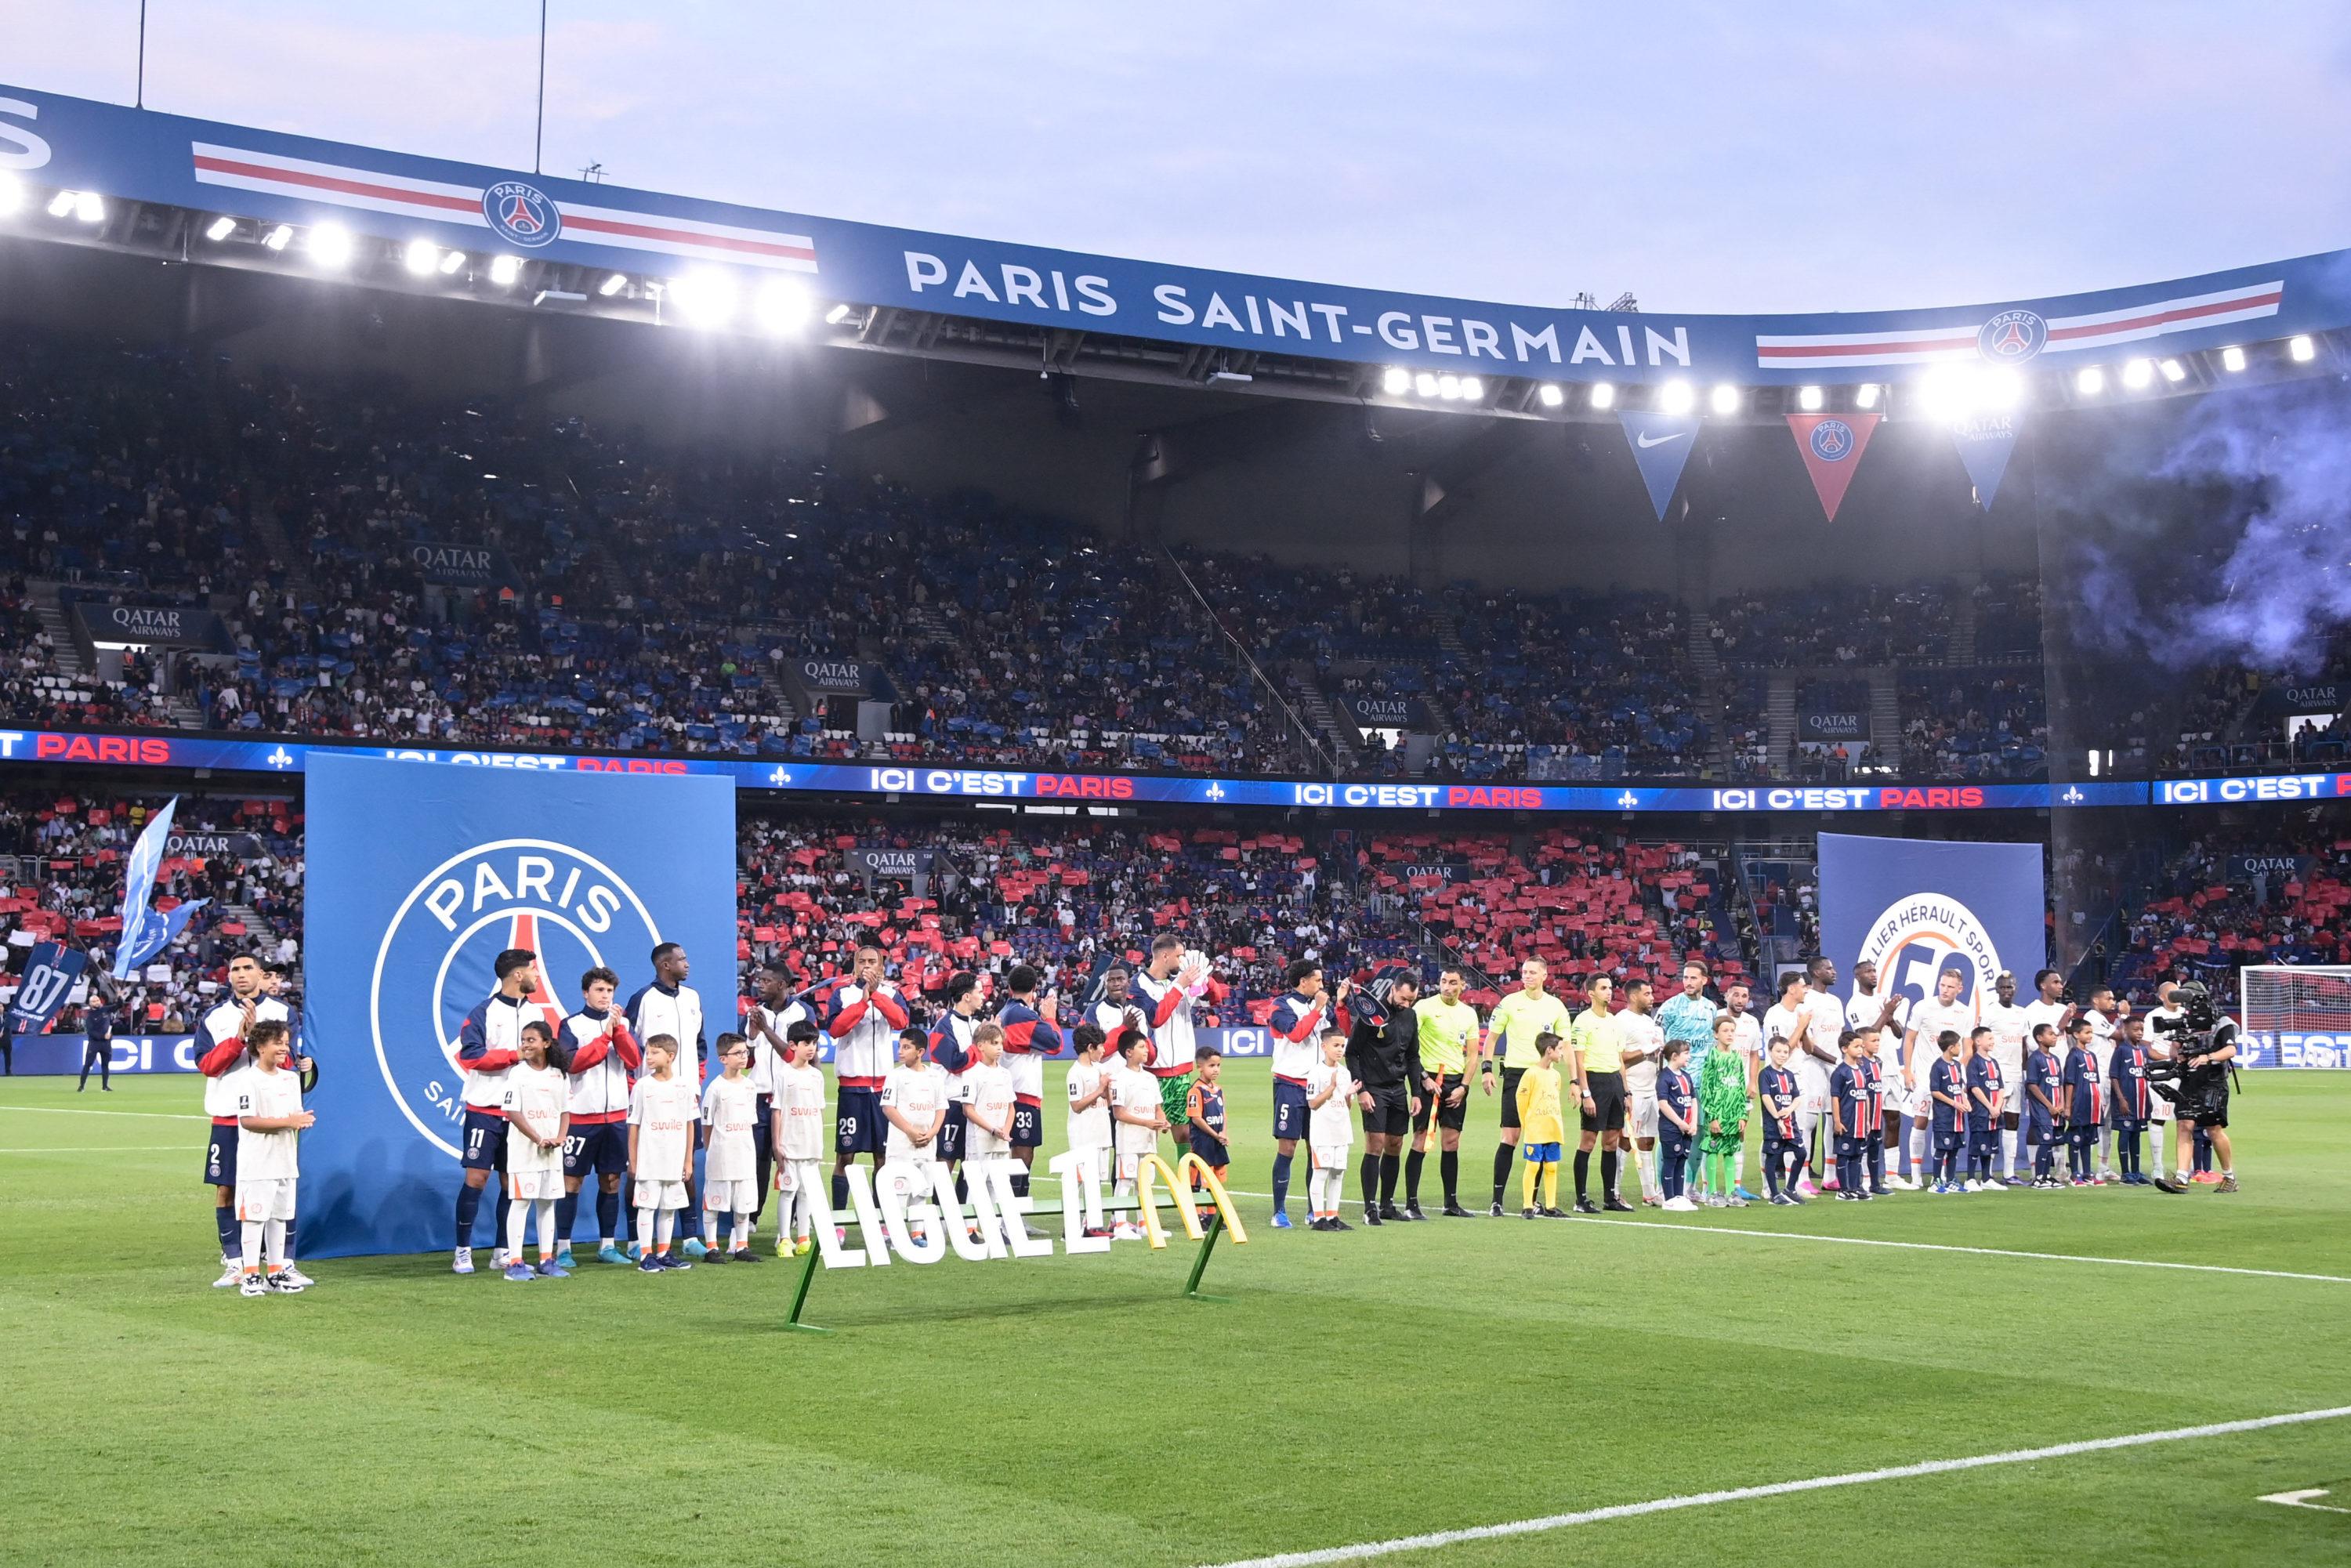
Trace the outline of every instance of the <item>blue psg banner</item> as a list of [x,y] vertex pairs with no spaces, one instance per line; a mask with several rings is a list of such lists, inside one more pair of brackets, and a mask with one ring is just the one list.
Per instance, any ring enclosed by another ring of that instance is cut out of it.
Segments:
[[298,226],[329,221],[397,245],[420,237],[478,259],[490,253],[664,277],[722,268],[745,283],[794,279],[822,299],[1043,328],[1370,365],[1619,383],[1729,378],[1755,382],[1878,382],[1911,366],[2095,362],[2125,348],[2178,352],[2351,326],[2351,272],[2340,252],[2078,295],[1905,310],[1753,316],[1590,310],[1437,297],[1215,270],[792,214],[363,147],[0,85],[0,166],[39,186]]
[[2013,415],[1993,414],[1957,421],[1951,430],[1962,463],[1973,485],[1979,505],[1987,511],[1991,509],[2011,457],[2016,438]]
[[1620,409],[1619,418],[1659,521],[1663,519],[1697,439],[1700,423],[1695,415]]
[[5,1027],[10,1034],[38,1035],[62,1008],[75,983],[80,979],[88,964],[88,954],[52,940],[37,944],[31,950],[5,1017]]
[[321,1062],[316,1127],[302,1139],[302,1205],[307,1249],[323,1257],[415,1251],[453,1245],[464,1076],[455,1062],[460,1024],[495,988],[492,960],[508,946],[534,950],[554,995],[534,999],[534,1012],[554,1023],[579,1006],[578,976],[598,964],[618,972],[622,998],[651,981],[650,954],[656,943],[681,942],[705,1001],[706,1039],[730,1024],[737,993],[734,789],[726,779],[572,775],[528,777],[506,770],[410,767],[379,758],[313,757],[307,781],[306,1039]]
[[1938,977],[1948,969],[1961,975],[1959,1000],[1978,1016],[1993,1001],[1993,982],[2003,970],[2016,975],[2021,994],[2031,996],[2032,977],[2046,962],[2043,849],[2039,844],[1938,841],[1823,833],[1817,839],[1822,951],[1838,966],[1841,993],[1851,996],[1853,968],[1863,960],[1877,966],[1880,996],[1891,989],[1916,1003],[1935,994]]

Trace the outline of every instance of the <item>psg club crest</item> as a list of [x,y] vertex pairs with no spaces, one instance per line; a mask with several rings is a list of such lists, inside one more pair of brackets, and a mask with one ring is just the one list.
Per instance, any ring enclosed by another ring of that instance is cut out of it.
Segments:
[[1842,420],[1832,418],[1822,420],[1813,429],[1809,437],[1810,449],[1814,456],[1824,462],[1842,462],[1851,455],[1855,447],[1855,434],[1851,426]]
[[459,1155],[455,1130],[462,1119],[463,1072],[456,1061],[460,1027],[470,1009],[497,988],[492,968],[499,951],[524,947],[539,955],[538,982],[528,1010],[555,1028],[578,1004],[578,979],[585,969],[601,966],[625,973],[639,969],[662,936],[644,901],[604,863],[571,847],[547,840],[508,839],[477,845],[441,863],[409,890],[381,937],[373,963],[369,1013],[373,1050],[392,1097],[418,1133],[455,1159]]
[[507,180],[488,186],[482,197],[483,212],[489,227],[507,243],[527,248],[538,248],[554,241],[560,234],[560,215],[552,198],[525,182]]
[[2006,309],[1991,318],[1978,332],[1978,347],[1982,358],[1999,363],[2019,364],[2036,357],[2047,344],[2047,325],[2043,318],[2030,309]]
[[1964,978],[1957,999],[1980,1018],[2003,966],[1988,929],[1965,904],[1941,893],[1918,893],[1896,901],[1871,923],[1856,960],[1876,965],[1882,991],[1900,992],[1914,1004],[1935,996],[1939,977],[1946,969],[1960,968]]

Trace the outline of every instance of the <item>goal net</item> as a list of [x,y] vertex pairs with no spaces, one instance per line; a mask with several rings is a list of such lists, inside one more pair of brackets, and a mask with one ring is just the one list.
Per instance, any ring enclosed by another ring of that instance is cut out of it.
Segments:
[[2265,1035],[2294,1033],[2351,1034],[2351,966],[2247,966],[2241,972],[2239,1022],[2246,1031]]

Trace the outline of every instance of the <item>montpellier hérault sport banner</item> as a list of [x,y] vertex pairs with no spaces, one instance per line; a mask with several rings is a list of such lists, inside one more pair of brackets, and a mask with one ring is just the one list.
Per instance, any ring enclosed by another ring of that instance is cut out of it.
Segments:
[[463,1075],[454,1061],[465,1014],[496,988],[491,967],[498,951],[517,946],[536,951],[553,995],[540,999],[550,1026],[579,1006],[579,975],[598,964],[618,972],[623,999],[652,979],[650,954],[658,942],[682,943],[704,1001],[705,1045],[733,1023],[737,982],[734,791],[725,779],[534,773],[339,757],[315,759],[307,775],[304,1042],[322,1069],[308,1105],[319,1116],[300,1148],[305,1248],[318,1257],[412,1252],[452,1244]]
[[2016,976],[2021,1004],[2032,997],[2032,977],[2046,963],[2043,850],[2035,843],[1960,842],[1823,833],[1818,838],[1821,951],[1838,965],[1840,996],[1851,998],[1855,964],[1865,960],[1877,966],[1880,995],[1896,991],[1914,1004],[1933,995],[1941,971],[1957,967],[1963,976],[1959,999],[1979,1016],[1994,1002],[1993,983],[2003,970]]

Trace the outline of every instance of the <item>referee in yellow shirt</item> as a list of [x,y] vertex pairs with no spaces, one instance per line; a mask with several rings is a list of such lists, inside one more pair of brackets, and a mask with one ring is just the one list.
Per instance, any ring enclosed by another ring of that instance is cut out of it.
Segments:
[[1547,966],[1541,959],[1531,957],[1521,963],[1521,988],[1502,998],[1489,1017],[1487,1052],[1479,1068],[1483,1092],[1490,1096],[1495,1091],[1498,1061],[1502,1089],[1500,1142],[1495,1154],[1490,1216],[1503,1216],[1503,1196],[1520,1135],[1516,1090],[1520,1073],[1538,1062],[1537,1037],[1548,1032],[1566,1039],[1573,1020],[1564,1004],[1546,989]]
[[1578,1214],[1601,1213],[1587,1196],[1591,1154],[1596,1141],[1602,1147],[1602,1179],[1606,1210],[1632,1212],[1615,1192],[1627,1102],[1623,1068],[1623,1048],[1617,1023],[1612,1012],[1613,981],[1608,976],[1595,975],[1586,984],[1587,1009],[1574,1019],[1569,1035],[1572,1064],[1581,1104],[1581,1129],[1573,1167]]
[[1459,1144],[1466,1118],[1468,1062],[1479,1053],[1479,1021],[1476,1009],[1462,1000],[1467,979],[1461,967],[1448,966],[1442,970],[1437,993],[1416,1003],[1423,1074],[1421,1108],[1414,1122],[1415,1144],[1405,1161],[1406,1214],[1415,1218],[1424,1218],[1417,1198],[1420,1177],[1432,1141],[1442,1140],[1440,1169],[1445,1197],[1443,1214],[1455,1218],[1473,1218],[1458,1201]]

